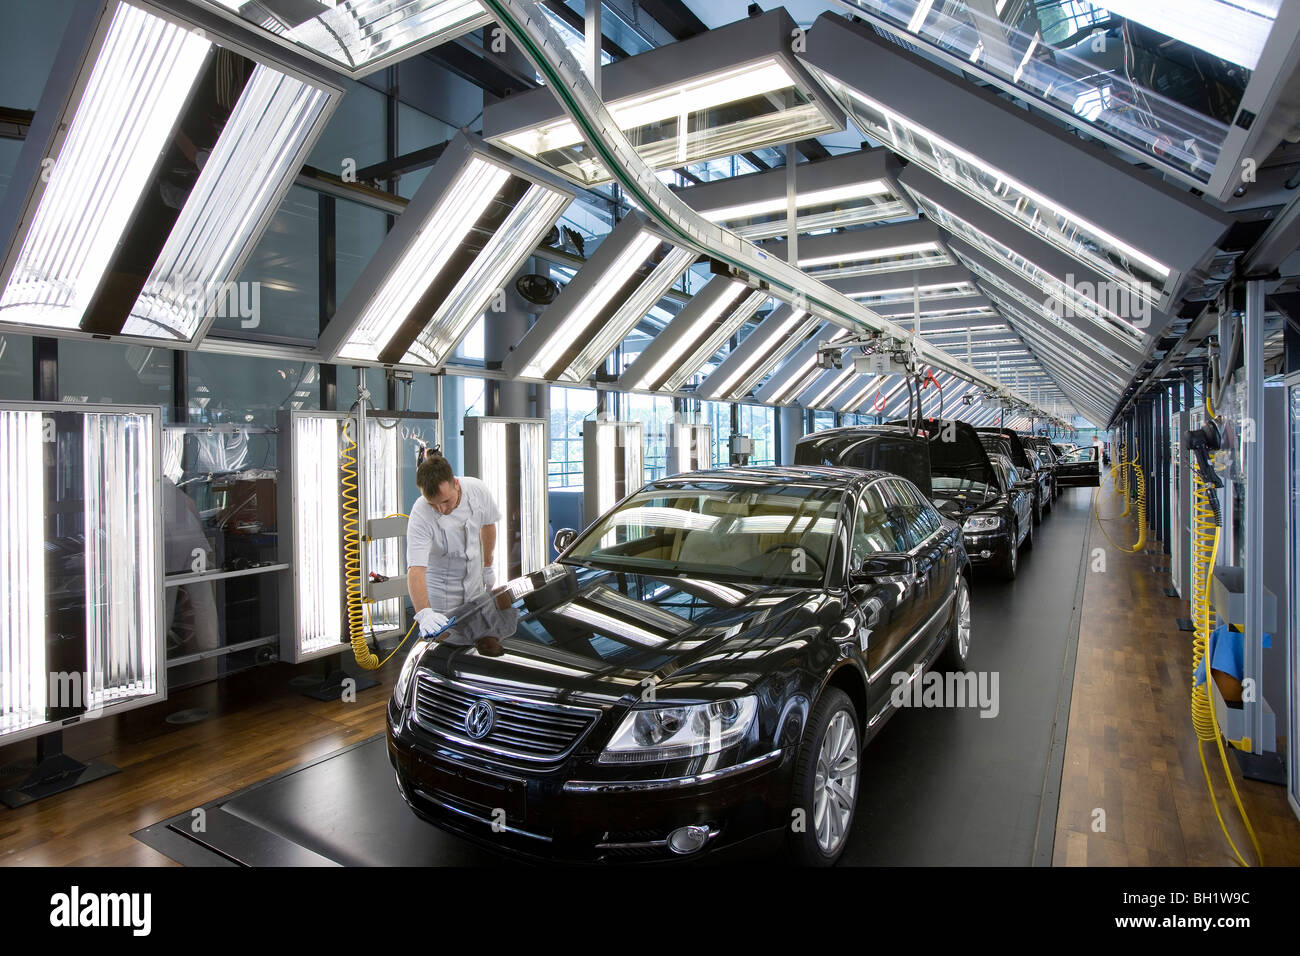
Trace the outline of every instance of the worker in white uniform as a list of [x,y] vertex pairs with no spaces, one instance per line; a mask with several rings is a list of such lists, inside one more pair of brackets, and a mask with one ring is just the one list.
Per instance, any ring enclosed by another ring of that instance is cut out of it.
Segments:
[[416,481],[422,495],[411,508],[407,533],[408,589],[422,637],[432,635],[447,625],[449,611],[490,591],[496,582],[493,561],[500,512],[484,482],[471,476],[456,478],[446,458],[432,452],[418,465]]

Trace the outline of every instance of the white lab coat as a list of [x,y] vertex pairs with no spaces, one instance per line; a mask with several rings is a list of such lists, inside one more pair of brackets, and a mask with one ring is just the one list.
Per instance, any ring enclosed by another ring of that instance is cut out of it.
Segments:
[[483,526],[498,523],[502,515],[485,484],[476,477],[460,477],[461,502],[449,515],[441,515],[422,495],[411,508],[407,532],[407,567],[424,566],[429,606],[435,611],[446,613],[466,602],[484,594],[481,531]]

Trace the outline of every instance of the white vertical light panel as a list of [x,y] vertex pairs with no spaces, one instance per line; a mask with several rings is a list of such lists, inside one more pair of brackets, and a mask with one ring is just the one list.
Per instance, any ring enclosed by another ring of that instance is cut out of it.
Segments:
[[[52,684],[74,696],[52,702],[63,712],[58,719],[98,717],[105,709],[149,703],[163,695],[161,531],[157,490],[160,465],[159,414],[155,411],[95,406],[79,409],[51,404],[45,409],[11,407],[0,411],[0,573],[0,739],[8,742],[45,732]],[[51,674],[47,655],[49,582],[46,575],[47,554],[53,554],[67,576],[59,607],[81,608],[81,616],[64,617],[60,627],[68,630],[57,666],[79,672]],[[81,494],[80,509],[59,511],[59,530],[46,533],[55,503],[47,500],[46,487],[52,471],[73,500]],[[80,417],[80,440],[70,441],[77,430],[60,432],[55,414]],[[70,586],[79,581],[80,594]]]
[[294,559],[296,616],[298,622],[297,647],[300,657],[337,648],[342,638],[342,555],[339,469],[340,457],[338,419],[300,416],[292,419],[293,458],[292,463]]
[[155,499],[150,463],[154,460],[153,433],[143,416],[87,414],[83,434],[83,474],[85,502],[87,672],[88,706],[96,711],[118,700],[157,691],[157,561],[153,527],[160,509]]
[[[493,561],[498,583],[539,570],[547,563],[548,504],[546,423],[542,420],[516,420],[476,417],[465,419],[466,472],[480,478],[487,486],[503,517],[498,529]],[[511,551],[517,535],[519,545],[519,569],[516,575],[511,563]]]
[[32,411],[0,411],[0,501],[0,589],[5,607],[0,616],[0,739],[44,722],[46,704],[44,535],[43,518],[42,415]]
[[[367,513],[360,515],[359,527],[365,530],[368,520],[379,519],[402,512],[402,503],[399,499],[399,441],[397,422],[383,426],[381,415],[367,418],[367,452],[365,461],[357,463],[364,468],[364,485],[367,501]],[[390,578],[404,574],[402,539],[391,537],[378,539],[367,543],[366,569],[384,574]],[[401,627],[405,602],[398,597],[368,604],[368,623],[380,632]],[[337,498],[340,511],[343,502]]]
[[640,422],[623,422],[597,419],[583,422],[584,450],[584,524],[589,525],[609,510],[621,499],[639,489],[644,483],[643,459],[644,451],[644,425]]

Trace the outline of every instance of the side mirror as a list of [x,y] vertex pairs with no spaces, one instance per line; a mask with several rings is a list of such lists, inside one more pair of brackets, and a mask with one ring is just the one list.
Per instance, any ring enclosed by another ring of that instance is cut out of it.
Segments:
[[873,555],[861,561],[850,573],[854,581],[890,575],[914,576],[915,572],[915,561],[910,555],[902,553],[886,552]]
[[1036,482],[1032,480],[1028,480],[1015,483],[1013,486],[1013,490],[1019,491],[1032,492],[1036,486]]
[[578,533],[575,529],[568,528],[564,528],[557,531],[553,540],[553,546],[557,554],[562,553],[566,550],[573,544],[577,537]]

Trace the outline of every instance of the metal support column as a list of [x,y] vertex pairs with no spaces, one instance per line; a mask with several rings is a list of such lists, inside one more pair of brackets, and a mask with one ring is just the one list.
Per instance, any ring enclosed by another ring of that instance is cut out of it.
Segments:
[[1263,427],[1264,399],[1264,288],[1260,279],[1247,282],[1244,333],[1244,364],[1247,398],[1243,440],[1246,471],[1246,493],[1243,558],[1245,599],[1244,668],[1243,683],[1252,681],[1256,691],[1253,701],[1245,702],[1246,729],[1250,739],[1250,751],[1257,755],[1276,748],[1276,741],[1263,741],[1263,713],[1262,700],[1264,608],[1263,583],[1264,558],[1263,537],[1263,477],[1258,433]]

